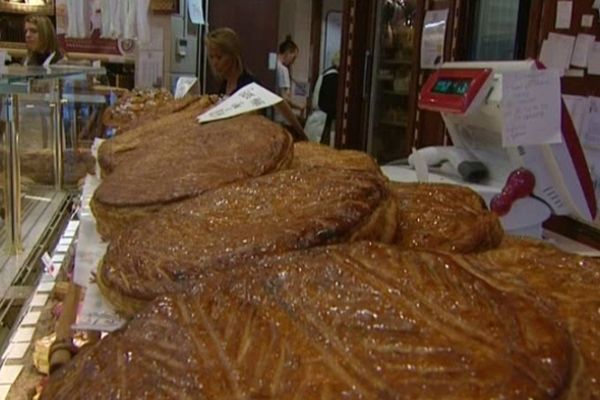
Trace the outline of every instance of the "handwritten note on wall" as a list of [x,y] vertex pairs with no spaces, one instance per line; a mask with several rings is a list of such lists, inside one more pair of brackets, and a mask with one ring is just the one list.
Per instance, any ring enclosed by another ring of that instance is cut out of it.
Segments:
[[504,120],[503,135],[503,146],[532,145],[541,144],[558,143],[562,141],[561,124],[561,114],[560,79],[558,70],[548,69],[550,70],[537,70],[507,73],[503,75],[502,87],[503,91],[502,108]]

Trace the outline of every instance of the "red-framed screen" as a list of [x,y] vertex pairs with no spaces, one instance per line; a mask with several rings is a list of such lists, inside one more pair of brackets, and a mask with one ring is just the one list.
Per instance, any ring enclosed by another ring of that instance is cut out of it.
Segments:
[[427,80],[421,90],[419,101],[419,108],[435,111],[464,114],[467,110],[479,92],[484,86],[492,74],[492,70],[487,68],[481,68],[479,69],[441,69],[433,73]]

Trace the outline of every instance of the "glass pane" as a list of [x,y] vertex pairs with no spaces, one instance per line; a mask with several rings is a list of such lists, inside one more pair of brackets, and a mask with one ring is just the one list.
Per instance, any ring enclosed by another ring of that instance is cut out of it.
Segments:
[[520,0],[480,0],[476,16],[473,55],[472,60],[510,60],[514,59],[516,45]]
[[378,21],[377,42],[375,48],[373,70],[369,132],[368,150],[380,163],[384,163],[407,156],[407,129],[412,59],[413,55],[415,5],[414,1],[398,0],[386,0],[380,2]]

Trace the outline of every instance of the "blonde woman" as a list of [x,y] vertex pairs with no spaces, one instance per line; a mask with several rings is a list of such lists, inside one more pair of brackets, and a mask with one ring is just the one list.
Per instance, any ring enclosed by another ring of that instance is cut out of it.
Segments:
[[60,49],[56,33],[53,25],[51,21],[47,16],[35,15],[30,15],[25,18],[25,42],[27,50],[27,55],[23,63],[24,65],[33,66],[39,66],[53,64],[61,60],[63,55]]
[[[224,27],[213,30],[205,35],[205,43],[207,50],[209,64],[214,75],[221,80],[221,84],[218,95],[231,95],[241,88],[253,82],[260,83],[254,76],[245,69],[242,58],[241,51],[241,42],[236,32],[229,28]],[[286,101],[283,101],[274,107],[287,118],[286,119],[291,126],[290,131],[296,140],[307,140],[306,136],[299,122]]]

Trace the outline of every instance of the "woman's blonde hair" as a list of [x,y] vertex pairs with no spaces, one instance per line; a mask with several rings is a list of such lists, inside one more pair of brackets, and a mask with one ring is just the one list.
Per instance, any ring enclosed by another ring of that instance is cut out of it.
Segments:
[[25,22],[35,25],[38,31],[38,37],[39,39],[38,48],[32,51],[38,53],[50,53],[55,52],[60,53],[59,45],[56,33],[53,25],[51,21],[47,16],[39,15],[29,15],[25,18]]
[[[205,42],[207,46],[210,45],[217,47],[220,51],[234,59],[240,71],[243,71],[243,64],[241,52],[241,42],[236,32],[230,28],[224,27],[215,29],[207,33],[205,37]],[[213,69],[213,73],[218,76],[218,74]],[[219,78],[223,78],[220,75]]]

